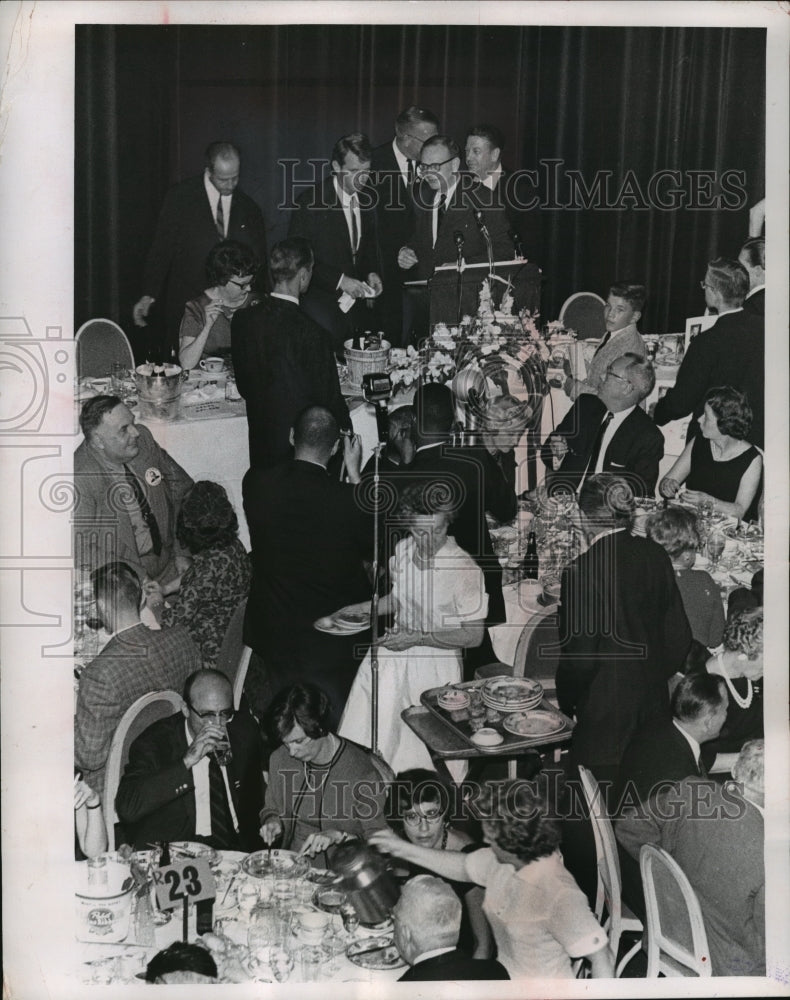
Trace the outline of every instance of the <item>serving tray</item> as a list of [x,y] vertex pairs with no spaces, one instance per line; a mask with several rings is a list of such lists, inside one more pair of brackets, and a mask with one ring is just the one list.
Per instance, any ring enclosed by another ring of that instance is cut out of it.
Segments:
[[[481,746],[472,741],[473,730],[469,722],[468,708],[451,712],[441,707],[438,700],[440,695],[446,691],[446,686],[425,690],[421,696],[421,701],[424,706],[457,736],[461,738],[466,746],[476,751],[493,755],[506,756],[509,751],[547,746],[569,741],[574,723],[544,698],[534,709],[555,714],[563,723],[561,728],[544,736],[530,737],[519,736],[505,729],[503,723],[507,713],[500,713],[500,719],[491,722],[487,717],[484,726],[493,728],[503,736],[503,742],[493,747]],[[457,683],[454,687],[462,691],[479,690],[485,682],[480,680]]]

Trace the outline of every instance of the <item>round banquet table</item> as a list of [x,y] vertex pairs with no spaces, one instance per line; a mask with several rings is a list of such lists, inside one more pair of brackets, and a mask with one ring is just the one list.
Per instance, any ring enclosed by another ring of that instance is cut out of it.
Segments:
[[[219,938],[226,946],[226,952],[220,953],[211,948],[211,953],[217,963],[220,982],[276,982],[268,966],[256,968],[250,964],[247,943],[251,905],[260,897],[263,881],[240,870],[237,874],[216,874],[217,892],[214,907],[214,937],[209,939],[214,945]],[[182,937],[183,924],[181,908],[177,906],[169,922],[155,928],[155,943],[148,947],[135,941],[133,912],[127,939],[116,944],[77,942],[79,961],[78,975],[83,984],[106,984],[121,985],[139,983],[149,961],[162,949]],[[365,969],[353,963],[342,953],[336,957],[336,969],[330,971],[328,958],[321,966],[318,977],[321,982],[379,984],[396,981],[406,970],[406,965],[383,971]],[[303,981],[298,950],[305,946],[301,929],[292,930],[292,947],[295,953],[294,967],[286,982],[286,986]],[[351,935],[344,933],[340,916],[335,914],[329,918],[346,943],[375,934],[362,926]],[[220,851],[221,869],[229,863],[236,867],[246,856],[241,852]],[[191,943],[199,939],[195,927],[194,907],[190,907],[188,939]],[[291,914],[298,908],[314,908],[307,904],[294,900],[285,905]],[[244,896],[247,887],[257,890],[258,896]],[[246,905],[240,908],[239,898],[244,898]]]

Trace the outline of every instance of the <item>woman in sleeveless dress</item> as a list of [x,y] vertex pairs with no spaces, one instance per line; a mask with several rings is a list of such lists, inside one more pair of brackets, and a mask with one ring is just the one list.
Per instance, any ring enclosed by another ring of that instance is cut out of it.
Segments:
[[685,498],[694,503],[712,502],[714,511],[745,520],[756,520],[763,465],[760,451],[746,440],[751,428],[752,414],[746,395],[728,386],[709,389],[702,414],[698,419],[701,432],[687,444],[683,452],[659,485],[659,491],[664,498],[676,497],[682,484],[686,482]]

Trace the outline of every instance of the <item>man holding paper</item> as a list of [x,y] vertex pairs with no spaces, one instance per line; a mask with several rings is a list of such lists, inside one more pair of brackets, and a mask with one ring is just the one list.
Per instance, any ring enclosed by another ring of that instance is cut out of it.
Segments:
[[336,353],[342,354],[344,340],[353,336],[354,328],[375,329],[374,317],[367,308],[382,291],[380,256],[378,244],[374,192],[368,185],[372,152],[368,137],[361,133],[353,133],[342,137],[336,142],[331,157],[332,175],[297,199],[297,208],[291,218],[289,236],[300,236],[310,240],[315,260],[312,282],[301,303],[303,311],[330,332]]

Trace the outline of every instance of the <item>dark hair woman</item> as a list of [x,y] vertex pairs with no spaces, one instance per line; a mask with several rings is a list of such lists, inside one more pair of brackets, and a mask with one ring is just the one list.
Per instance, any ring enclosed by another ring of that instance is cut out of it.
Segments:
[[[242,600],[248,596],[251,579],[251,565],[249,556],[238,537],[238,522],[236,514],[222,485],[209,481],[197,481],[184,496],[176,521],[176,535],[179,542],[192,556],[191,564],[181,577],[178,592],[168,596],[168,602],[161,614],[161,624],[166,627],[176,624],[184,624],[201,652],[203,667],[214,667],[231,617]],[[149,583],[147,587],[147,603],[157,601]]]
[[184,369],[196,368],[203,356],[230,355],[230,323],[235,312],[255,302],[257,298],[251,289],[259,264],[254,252],[245,244],[230,239],[217,244],[210,252],[206,261],[208,287],[199,297],[186,303],[184,315],[179,329],[179,362]]
[[666,498],[675,497],[684,481],[687,487],[684,497],[694,504],[710,503],[715,511],[744,520],[756,520],[763,464],[759,450],[745,440],[751,428],[752,411],[746,396],[731,386],[712,388],[707,394],[703,413],[698,419],[701,431],[686,446],[683,452],[659,485],[659,492]]

